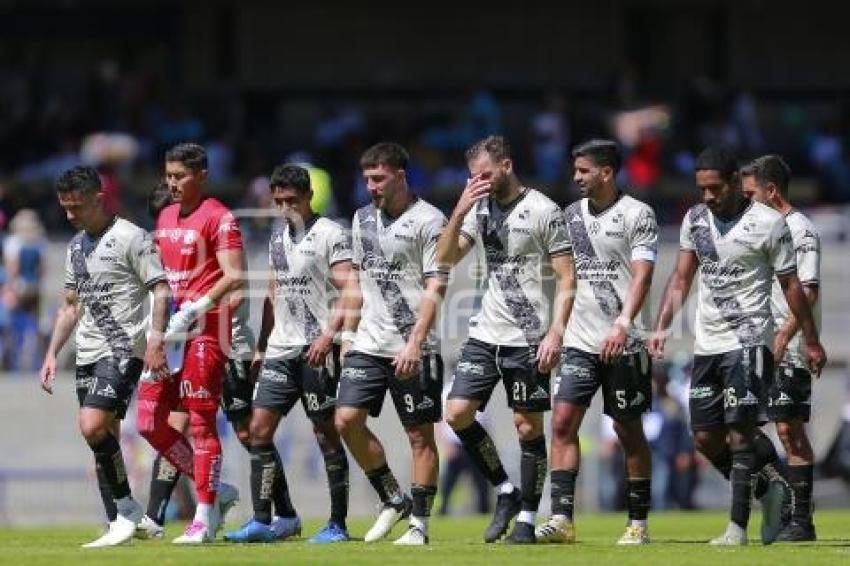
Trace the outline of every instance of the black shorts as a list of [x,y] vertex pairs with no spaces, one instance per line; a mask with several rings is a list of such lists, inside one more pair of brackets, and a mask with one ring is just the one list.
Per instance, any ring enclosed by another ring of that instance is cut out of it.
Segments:
[[116,418],[121,420],[125,417],[134,391],[136,387],[143,368],[143,360],[136,358],[122,359],[110,357],[104,357],[93,363],[76,366],[75,377],[76,391],[80,407],[91,407],[113,412]]
[[238,422],[250,416],[253,391],[254,386],[250,376],[251,360],[228,359],[226,372],[224,378],[221,399],[221,407],[227,420],[232,423]]
[[336,405],[336,397],[340,372],[339,346],[334,345],[327,365],[319,370],[309,366],[305,361],[306,348],[295,358],[271,358],[264,361],[255,385],[253,397],[253,407],[267,409],[286,416],[300,398],[308,419],[317,422],[332,419]]
[[645,349],[636,353],[622,356],[614,363],[608,364],[602,362],[599,355],[590,353],[574,348],[565,348],[562,353],[560,368],[555,381],[555,400],[588,407],[597,391],[601,386],[604,403],[604,413],[617,421],[630,420],[639,416],[651,407],[652,394],[651,381],[651,360]]
[[536,346],[522,346],[518,347],[494,345],[470,338],[463,346],[456,368],[454,379],[448,398],[456,398],[482,401],[479,411],[483,411],[499,380],[504,382],[508,405],[512,410],[531,413],[548,411],[551,407],[550,390],[550,375],[540,373],[537,368],[536,355]]
[[758,425],[767,422],[767,395],[773,375],[773,359],[771,351],[765,346],[740,349],[714,355],[695,355],[689,397],[692,430],[701,430],[735,424],[747,424]]
[[372,417],[379,417],[388,389],[402,425],[408,427],[439,422],[442,418],[442,407],[443,361],[440,355],[426,355],[422,357],[420,375],[407,379],[396,378],[391,358],[379,357],[352,350],[345,356],[338,392],[338,405],[367,409]]
[[767,409],[768,419],[773,422],[786,422],[798,419],[809,423],[811,412],[812,377],[808,369],[784,365],[776,368],[773,381],[768,390]]

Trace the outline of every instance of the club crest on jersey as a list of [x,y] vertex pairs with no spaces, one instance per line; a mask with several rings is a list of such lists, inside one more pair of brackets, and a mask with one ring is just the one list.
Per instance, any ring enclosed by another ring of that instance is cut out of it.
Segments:
[[595,235],[599,233],[601,227],[599,222],[594,220],[590,225],[588,230],[591,235]]

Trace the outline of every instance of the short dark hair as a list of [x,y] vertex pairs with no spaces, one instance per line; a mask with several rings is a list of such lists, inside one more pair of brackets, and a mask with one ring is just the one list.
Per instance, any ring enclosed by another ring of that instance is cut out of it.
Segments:
[[769,183],[773,183],[782,195],[786,195],[789,187],[792,173],[790,168],[780,155],[768,154],[757,158],[747,164],[741,169],[740,173],[742,177],[754,177],[760,186],[765,186]]
[[486,153],[495,161],[501,161],[505,159],[512,159],[512,149],[510,144],[505,137],[498,135],[491,135],[476,142],[465,151],[465,157],[467,162],[471,161],[481,154]]
[[148,196],[148,211],[150,216],[155,220],[157,219],[162,210],[173,202],[171,192],[169,186],[163,182],[154,186]]
[[307,169],[298,165],[292,164],[283,164],[276,167],[272,173],[269,184],[270,188],[285,188],[290,187],[295,189],[298,194],[303,195],[310,191],[311,187],[309,173]]
[[718,146],[715,146],[706,148],[697,156],[694,167],[694,171],[712,170],[717,171],[722,179],[728,182],[734,181],[738,168],[738,162],[736,157],[730,149]]
[[622,162],[622,156],[619,144],[612,140],[604,139],[592,139],[577,145],[573,148],[571,153],[573,160],[579,157],[584,157],[588,158],[598,167],[610,166],[615,173],[619,172]]
[[360,165],[361,169],[376,167],[381,165],[385,165],[397,169],[406,169],[408,165],[410,158],[406,149],[399,144],[392,142],[380,142],[365,150],[360,159]]
[[190,169],[197,172],[208,168],[208,162],[206,150],[203,146],[195,143],[181,143],[168,150],[165,154],[165,162],[178,162]]
[[55,187],[57,192],[64,193],[76,191],[85,192],[98,192],[102,190],[102,186],[100,177],[98,173],[93,167],[85,166],[76,166],[62,173],[55,182]]

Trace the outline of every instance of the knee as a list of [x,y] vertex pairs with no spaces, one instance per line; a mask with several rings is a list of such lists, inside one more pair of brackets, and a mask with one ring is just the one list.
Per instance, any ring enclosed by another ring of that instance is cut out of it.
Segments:
[[360,420],[356,412],[343,409],[344,410],[337,410],[334,416],[334,426],[338,434],[345,436],[350,434],[358,429]]
[[794,437],[794,433],[792,425],[786,422],[776,422],[776,432],[784,448],[788,451],[789,447],[793,445]]
[[321,451],[324,454],[337,451],[341,446],[338,433],[334,421],[329,419],[325,421],[313,423],[313,431]]
[[89,445],[94,445],[103,441],[110,432],[110,426],[106,423],[90,418],[84,417],[80,419],[79,425],[81,434]]
[[474,420],[474,411],[470,411],[463,405],[454,404],[450,402],[447,407],[445,418],[446,422],[454,431],[461,430],[468,428]]
[[614,421],[614,429],[623,447],[626,452],[631,452],[638,449],[646,443],[640,418],[628,421]]
[[407,433],[409,441],[414,457],[431,454],[436,454],[437,450],[433,432],[429,433],[418,428],[416,429],[408,429]]
[[554,411],[552,418],[552,429],[553,439],[559,442],[568,444],[578,441],[578,427],[566,412],[562,411]]
[[241,427],[235,429],[235,433],[238,440],[246,449],[250,448],[251,442],[251,435],[249,427]]
[[713,434],[707,431],[694,431],[694,446],[700,453],[710,455],[711,455],[718,451],[715,449],[716,441]]
[[534,419],[530,419],[515,415],[514,422],[519,440],[524,442],[533,440],[538,437],[543,433],[542,422],[538,422]]

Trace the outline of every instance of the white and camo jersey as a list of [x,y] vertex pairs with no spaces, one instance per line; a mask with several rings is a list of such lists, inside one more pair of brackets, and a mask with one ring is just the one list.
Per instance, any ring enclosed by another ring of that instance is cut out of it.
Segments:
[[[574,305],[564,336],[563,346],[599,355],[604,340],[614,322],[621,313],[632,279],[631,262],[636,261],[656,262],[657,255],[658,229],[654,212],[650,206],[630,196],[621,194],[611,206],[597,214],[591,213],[587,197],[575,202],[565,208],[565,221],[572,245],[576,271],[577,287]],[[645,336],[650,323],[648,307],[645,303],[635,317],[626,342],[625,353],[634,353],[645,347]]]
[[251,360],[253,355],[256,344],[256,339],[253,330],[250,325],[250,299],[246,295],[234,312],[231,318],[231,351],[229,355],[229,359],[240,360]]
[[152,238],[145,230],[122,218],[116,216],[110,226],[98,237],[94,238],[82,231],[75,235],[67,248],[64,287],[76,292],[81,311],[76,333],[76,364],[84,366],[107,356],[113,356],[120,359],[143,358],[146,345],[146,332],[148,324],[145,309],[145,300],[151,287],[159,281],[165,281],[165,272]]
[[[447,222],[445,215],[437,208],[421,199],[417,199],[398,217],[393,219],[372,204],[359,209],[354,215],[352,229],[354,265],[358,270],[363,301],[360,320],[352,350],[380,357],[395,357],[404,347],[414,326],[428,277],[448,277],[438,269],[436,253],[438,239]],[[423,354],[439,353],[440,349],[435,323],[429,331],[422,347]]]
[[[802,285],[816,287],[820,285],[820,271],[821,251],[819,234],[813,224],[805,215],[798,211],[793,210],[784,217],[790,230],[797,266],[797,275]],[[790,311],[779,281],[775,279],[773,283],[771,303],[776,329],[780,328],[788,318]],[[802,334],[799,329],[787,346],[786,356],[781,362],[796,368],[807,368],[805,361],[805,350]],[[821,311],[821,304],[819,300],[812,307],[816,324],[820,327]]]
[[770,299],[774,276],[794,273],[796,267],[790,232],[783,216],[768,206],[752,201],[740,216],[728,222],[718,221],[705,204],[699,204],[691,208],[685,216],[680,233],[680,249],[695,252],[698,262],[698,299],[696,312],[694,353],[698,355],[712,355],[750,347],[772,345],[773,327]]
[[330,321],[333,303],[339,295],[331,280],[331,267],[339,263],[352,260],[350,236],[338,223],[325,217],[313,216],[299,234],[285,222],[276,222],[272,230],[269,246],[269,256],[275,282],[274,315],[275,319],[274,326],[268,341],[266,353],[266,358],[289,358],[297,356],[305,346],[309,345],[325,331]]
[[482,251],[486,262],[486,277],[479,307],[470,319],[469,337],[490,344],[505,346],[533,346],[539,344],[547,331],[550,322],[551,300],[544,291],[544,277],[551,272],[551,258],[571,253],[571,247],[562,212],[554,202],[535,189],[525,188],[519,197],[503,210],[492,198],[486,200],[486,215],[476,206],[464,217],[460,233]]

